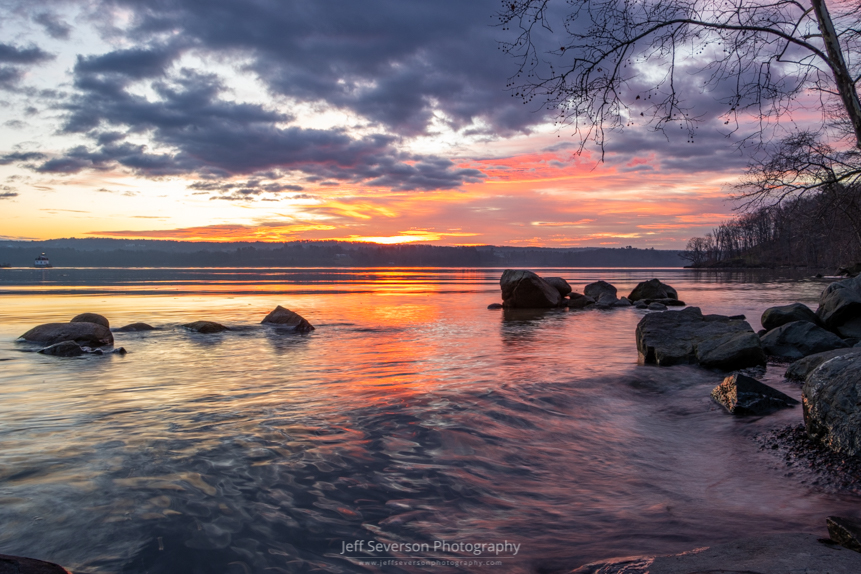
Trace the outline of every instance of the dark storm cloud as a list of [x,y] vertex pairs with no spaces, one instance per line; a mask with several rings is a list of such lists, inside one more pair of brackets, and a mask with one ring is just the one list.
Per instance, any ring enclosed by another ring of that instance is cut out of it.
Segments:
[[36,23],[40,24],[52,38],[63,40],[68,39],[71,31],[71,27],[60,19],[55,15],[47,12],[43,12],[34,16],[33,19]]
[[163,75],[167,66],[180,54],[178,47],[163,46],[156,48],[137,48],[113,51],[99,56],[91,56],[87,57],[79,56],[74,70],[77,78],[85,77],[89,74],[118,74],[133,79],[139,79]]

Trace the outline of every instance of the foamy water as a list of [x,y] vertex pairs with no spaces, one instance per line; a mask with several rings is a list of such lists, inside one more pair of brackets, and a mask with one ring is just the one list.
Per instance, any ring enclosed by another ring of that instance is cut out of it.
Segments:
[[[589,561],[617,555],[676,552],[753,533],[823,532],[826,514],[861,514],[861,500],[809,486],[751,439],[755,434],[802,420],[799,407],[762,418],[735,419],[708,398],[723,375],[693,367],[662,368],[638,365],[633,331],[644,310],[515,312],[489,311],[486,305],[499,300],[499,270],[108,270],[54,269],[0,271],[0,552],[56,561],[77,572],[104,573],[564,571]],[[600,277],[627,293],[638,281],[658,276],[678,289],[681,298],[708,313],[746,314],[756,330],[761,312],[770,305],[801,301],[813,305],[825,282],[780,280],[756,274],[698,273],[676,270],[538,270],[567,278],[577,290]],[[85,310],[106,315],[114,328],[140,320],[162,328],[154,332],[114,334],[130,354],[67,359],[40,355],[15,338],[35,324],[67,320]],[[318,329],[309,335],[285,335],[258,323],[278,304],[301,313]],[[517,544],[518,550],[478,556],[455,547],[433,552],[435,542]],[[199,319],[223,322],[233,330],[215,335],[190,334],[177,325]],[[800,388],[782,380],[783,367],[770,367],[761,379],[798,399]],[[429,557],[451,559],[450,565],[433,567],[408,563]],[[401,565],[372,565],[368,559],[403,558]],[[365,541],[361,551],[341,552],[354,541]],[[367,553],[371,541],[390,549]]]

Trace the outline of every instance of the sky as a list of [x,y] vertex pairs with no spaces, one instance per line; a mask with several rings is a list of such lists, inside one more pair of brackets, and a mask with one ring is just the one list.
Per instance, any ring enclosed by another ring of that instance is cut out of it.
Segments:
[[0,1],[0,239],[104,237],[226,241],[356,240],[386,243],[423,242],[442,245],[585,246],[626,246],[682,249],[690,237],[702,235],[734,214],[728,188],[747,165],[727,131],[716,98],[696,92],[703,115],[693,144],[686,131],[663,133],[639,124],[609,135],[603,162],[599,150],[588,148],[578,155],[578,138],[537,104],[524,102],[506,89],[518,63],[499,48],[511,35],[498,26],[499,0],[26,0]]

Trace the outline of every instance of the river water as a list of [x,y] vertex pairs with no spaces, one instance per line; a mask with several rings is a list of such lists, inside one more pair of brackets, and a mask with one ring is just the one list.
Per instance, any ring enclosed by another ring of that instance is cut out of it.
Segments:
[[[0,269],[0,552],[52,560],[80,573],[435,572],[559,572],[610,556],[679,552],[752,534],[804,531],[825,535],[825,515],[861,515],[861,498],[811,485],[753,439],[757,434],[801,421],[800,407],[759,418],[732,418],[708,398],[723,374],[686,366],[667,368],[638,365],[633,331],[645,310],[514,312],[485,309],[499,298],[499,269],[314,269],[310,270],[164,269],[58,269]],[[577,291],[598,278],[612,282],[624,295],[639,281],[657,276],[677,288],[680,298],[708,313],[746,314],[755,330],[765,307],[797,301],[813,304],[828,280],[788,280],[767,274],[660,270],[547,269],[538,274],[564,276]],[[114,334],[129,354],[64,358],[43,356],[15,338],[36,324],[69,320],[81,311],[104,314],[114,328],[140,320],[162,328],[151,332]],[[279,303],[304,315],[317,329],[309,335],[288,335],[258,324]],[[233,330],[215,335],[192,334],[177,326],[198,319],[220,321]],[[783,366],[771,365],[760,379],[799,399],[801,388],[782,379]],[[479,544],[501,545],[479,555],[465,550]]]

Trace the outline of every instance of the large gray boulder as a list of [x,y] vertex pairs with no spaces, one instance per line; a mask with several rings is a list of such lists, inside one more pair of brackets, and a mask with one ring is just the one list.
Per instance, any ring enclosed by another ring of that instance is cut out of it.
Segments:
[[767,332],[761,339],[763,349],[767,355],[789,360],[797,360],[812,354],[840,348],[845,348],[849,346],[839,337],[830,332],[807,321],[794,321]]
[[607,302],[611,299],[613,301],[617,300],[617,289],[613,285],[602,280],[586,285],[584,289],[584,294],[595,299],[598,303],[603,297]]
[[793,362],[787,369],[784,375],[787,379],[798,381],[804,381],[811,372],[824,362],[835,357],[853,353],[861,353],[861,348],[840,348],[832,350],[813,354]]
[[712,398],[727,409],[732,415],[763,415],[778,409],[796,405],[799,401],[744,374],[736,373],[725,378],[723,382],[714,389],[711,394]]
[[640,363],[667,366],[678,364],[698,364],[710,368],[730,370],[765,364],[766,358],[759,339],[746,321],[718,315],[703,315],[698,307],[689,307],[682,310],[646,314],[636,328],[636,338]]
[[562,297],[557,289],[549,284],[536,274],[530,271],[522,270],[505,270],[500,280],[500,285],[502,292],[503,306],[507,308],[519,308],[528,309],[557,307],[562,301]]
[[558,290],[561,296],[564,297],[571,293],[572,289],[569,283],[564,279],[560,277],[545,277],[544,280],[549,284]]
[[771,330],[791,322],[798,321],[806,321],[818,325],[819,319],[816,314],[810,308],[803,304],[799,303],[795,303],[788,305],[772,307],[764,311],[761,317],[762,326],[767,330]]
[[262,320],[261,324],[274,325],[280,328],[300,333],[307,333],[316,329],[304,318],[300,315],[279,305]]
[[822,322],[828,329],[837,333],[842,337],[852,337],[861,339],[861,274],[857,277],[844,280],[830,284],[822,293],[819,300],[819,307],[816,314]]
[[70,320],[70,323],[85,322],[93,323],[101,325],[107,328],[111,327],[107,318],[101,315],[94,313],[83,313],[76,316]]
[[851,456],[861,455],[861,354],[851,353],[827,360],[809,374],[802,388],[805,426],[809,435],[819,440],[828,447],[836,452]]
[[641,300],[670,299],[678,299],[678,295],[675,289],[655,278],[638,284],[627,298],[633,302]]
[[95,347],[112,345],[114,340],[110,329],[100,324],[88,322],[76,322],[74,323],[50,323],[37,326],[23,334],[20,338],[30,342],[38,343],[48,346],[65,341],[73,341],[80,345]]

